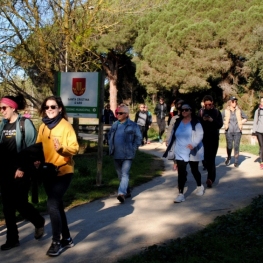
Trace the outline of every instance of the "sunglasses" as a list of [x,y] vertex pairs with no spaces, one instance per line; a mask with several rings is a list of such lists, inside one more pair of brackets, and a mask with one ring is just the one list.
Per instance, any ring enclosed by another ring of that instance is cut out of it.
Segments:
[[126,114],[126,112],[117,112],[117,115],[121,115]]
[[50,108],[54,110],[55,109],[59,107],[56,105],[52,105],[50,106],[44,106],[44,109],[47,110]]
[[4,111],[9,107],[10,109],[10,106],[2,106],[4,107],[0,107],[0,111],[3,110]]
[[186,111],[185,112],[191,111],[190,110],[190,109],[181,109],[182,112]]
[[209,103],[208,104],[204,104],[204,106],[211,106],[213,104]]

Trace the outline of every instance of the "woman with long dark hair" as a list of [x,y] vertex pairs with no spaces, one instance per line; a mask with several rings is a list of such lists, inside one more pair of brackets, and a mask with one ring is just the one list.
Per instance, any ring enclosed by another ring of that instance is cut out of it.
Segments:
[[[47,252],[47,255],[52,256],[58,256],[64,248],[69,248],[75,245],[74,244],[69,231],[66,215],[64,211],[63,198],[71,182],[74,171],[74,166],[73,155],[77,154],[79,147],[76,135],[72,125],[68,122],[65,108],[60,97],[50,96],[43,101],[40,110],[40,114],[42,117],[43,124],[40,126],[37,139],[37,143],[42,142],[45,161],[45,163],[54,165],[57,169],[58,173],[55,177],[48,173],[44,174],[43,182],[45,190],[47,194],[47,206],[50,217],[52,230],[52,242],[50,247]],[[40,165],[39,161],[34,163],[36,166]]]
[[188,162],[197,185],[196,191],[196,195],[201,196],[204,194],[204,187],[201,182],[201,175],[198,168],[199,161],[203,161],[203,146],[202,142],[203,136],[203,130],[201,125],[198,119],[192,116],[192,107],[188,104],[183,103],[181,107],[181,114],[179,118],[177,118],[173,127],[166,152],[164,153],[164,157],[167,157],[168,152],[174,144],[174,154],[177,165],[178,175],[178,187],[179,193],[177,197],[175,198],[174,203],[180,203],[185,201],[184,190],[185,183],[187,180],[187,174],[186,169]]

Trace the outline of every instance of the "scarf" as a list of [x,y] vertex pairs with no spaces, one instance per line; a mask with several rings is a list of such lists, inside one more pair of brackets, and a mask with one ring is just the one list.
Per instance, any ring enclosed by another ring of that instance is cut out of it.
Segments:
[[58,114],[56,117],[51,119],[46,116],[42,118],[43,124],[44,122],[46,126],[47,125],[50,130],[54,128],[61,120],[62,118],[61,114]]

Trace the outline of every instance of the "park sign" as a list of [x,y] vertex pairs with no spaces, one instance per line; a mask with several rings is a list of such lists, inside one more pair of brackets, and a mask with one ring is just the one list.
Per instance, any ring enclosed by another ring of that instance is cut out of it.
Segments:
[[99,72],[59,72],[57,75],[57,79],[56,83],[58,96],[60,96],[66,109],[68,117],[98,118],[99,109],[98,105],[99,97],[99,90],[101,77]]

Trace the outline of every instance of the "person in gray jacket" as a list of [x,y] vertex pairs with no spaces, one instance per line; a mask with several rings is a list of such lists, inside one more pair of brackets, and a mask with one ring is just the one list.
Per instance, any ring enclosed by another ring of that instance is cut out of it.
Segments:
[[253,124],[252,135],[257,137],[259,145],[260,163],[260,169],[263,169],[263,97],[261,97],[259,106],[255,112],[254,117]]
[[242,128],[243,124],[247,121],[248,118],[244,112],[244,111],[239,108],[237,104],[237,98],[233,96],[231,96],[227,104],[227,108],[222,112],[222,117],[224,121],[224,125],[226,141],[227,145],[226,149],[227,151],[227,157],[225,162],[226,166],[230,164],[232,148],[234,143],[234,166],[237,167],[239,166],[238,162],[239,154],[239,150],[242,133]]
[[129,119],[129,109],[125,104],[119,107],[117,114],[118,121],[114,122],[109,132],[109,154],[114,157],[114,163],[115,167],[120,183],[118,190],[118,194],[117,199],[122,203],[124,203],[126,195],[130,193],[127,192],[129,181],[129,172],[132,164],[132,160],[134,159],[136,151],[141,144],[142,140],[142,136],[138,125],[134,122]]

